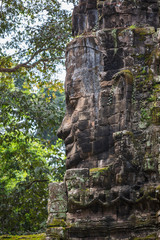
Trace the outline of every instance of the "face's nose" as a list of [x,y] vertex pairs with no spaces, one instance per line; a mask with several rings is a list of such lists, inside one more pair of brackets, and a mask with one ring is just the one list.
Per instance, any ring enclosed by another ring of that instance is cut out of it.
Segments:
[[69,116],[67,115],[66,115],[63,120],[61,125],[58,130],[57,133],[58,138],[60,138],[64,140],[65,140],[70,133],[71,129],[71,120]]

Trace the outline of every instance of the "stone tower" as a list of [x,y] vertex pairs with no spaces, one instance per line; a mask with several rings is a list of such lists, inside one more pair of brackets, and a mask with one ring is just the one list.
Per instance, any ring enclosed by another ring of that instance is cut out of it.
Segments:
[[160,37],[159,10],[160,0],[80,0],[73,12],[73,33],[75,37],[68,45],[66,51],[66,68],[67,72],[65,84],[66,98],[66,114],[57,135],[64,140],[66,148],[66,172],[63,183],[52,183],[49,187],[50,195],[48,207],[49,212],[47,234],[47,240],[141,240],[149,239],[154,240],[160,239],[160,129]]

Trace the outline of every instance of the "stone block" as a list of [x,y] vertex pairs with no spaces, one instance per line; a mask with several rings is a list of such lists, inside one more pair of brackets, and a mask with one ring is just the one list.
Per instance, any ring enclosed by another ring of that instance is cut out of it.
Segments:
[[90,113],[88,112],[80,112],[79,115],[79,120],[82,121],[89,120],[90,118]]
[[115,50],[107,50],[107,55],[108,56],[104,57],[104,71],[113,70],[120,69],[124,67],[124,64],[122,56],[123,56],[123,49],[122,48],[116,49],[116,53]]
[[110,129],[109,124],[108,126],[98,127],[95,132],[94,134],[95,138],[95,139],[109,136],[110,132]]
[[92,143],[90,142],[90,138],[89,141],[85,143],[85,142],[81,144],[81,148],[84,154],[85,153],[91,153],[92,151]]
[[50,183],[49,186],[49,191],[50,201],[51,203],[55,201],[65,201],[67,200],[66,195],[66,190],[65,183],[63,182],[59,183],[53,182],[55,183]]
[[52,203],[49,201],[48,206],[49,212],[52,213],[57,213],[61,212],[60,213],[64,212],[64,214],[67,210],[67,206],[66,195],[65,193],[65,198],[59,201],[54,200]]
[[76,134],[77,138],[80,143],[87,142],[88,142],[88,141],[91,137],[91,131],[88,129],[84,130],[86,131],[78,131]]
[[102,73],[104,74],[100,74],[100,81],[104,82],[102,83],[101,82],[101,86],[103,87],[103,86],[102,84],[105,84],[106,83],[106,85],[104,85],[104,88],[106,86],[108,86],[108,81],[111,81],[113,76],[119,71],[119,69],[115,69],[113,70],[108,70],[104,72]]
[[116,33],[116,29],[115,32],[110,30],[105,30],[107,29],[98,31],[98,37],[101,44],[104,49],[108,49],[116,47],[115,46],[115,44],[117,40],[116,37],[117,39]]
[[81,145],[86,144],[90,144],[91,142],[91,134],[90,132],[89,136],[85,136],[88,135],[84,133],[87,131],[83,131],[83,132],[76,133],[77,139],[77,143]]
[[49,239],[56,240],[60,240],[58,239],[65,240],[66,240],[65,228],[63,227],[49,227],[51,228],[47,228],[46,234],[51,238]]
[[121,29],[117,32],[118,40],[117,38],[118,44],[118,46],[121,47],[133,47],[134,43],[134,33],[132,29],[130,28],[126,29],[123,28]]
[[[98,13],[96,9],[92,9],[94,10],[89,10],[87,13],[87,15],[86,26],[88,30],[92,30],[95,26],[97,22],[98,18]],[[93,7],[93,5],[89,4],[87,6],[88,9],[87,10]]]
[[68,192],[68,195],[72,197],[73,192],[75,194],[73,195],[78,194],[78,192],[82,190],[83,192],[89,185],[89,169],[73,169],[71,170],[67,170],[65,175],[65,179]]
[[82,160],[81,155],[79,151],[75,151],[74,154],[71,154],[67,157],[66,162],[66,169],[72,168],[78,165]]
[[93,151],[92,149],[94,155],[95,154],[96,154],[107,151],[109,148],[109,143],[107,135],[106,137],[105,137],[93,142]]
[[78,168],[76,169],[71,169],[67,170],[65,176],[65,180],[71,180],[79,178],[82,179],[82,182],[84,177],[84,179],[89,177],[89,169],[87,168],[82,168],[78,169]]

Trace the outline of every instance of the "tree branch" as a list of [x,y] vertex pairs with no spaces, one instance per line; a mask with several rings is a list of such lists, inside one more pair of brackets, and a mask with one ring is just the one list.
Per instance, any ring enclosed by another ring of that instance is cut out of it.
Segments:
[[1,14],[2,14],[3,2],[3,0],[2,0],[1,5]]
[[[53,62],[53,59],[49,58],[42,58],[36,61],[31,64],[29,64],[35,57],[36,56],[43,51],[50,50],[47,48],[45,49],[40,49],[33,54],[29,59],[29,60],[23,63],[18,64],[14,67],[10,68],[6,68],[0,67],[0,72],[5,73],[10,73],[15,72],[21,68],[23,67],[29,69],[33,68],[34,67],[40,63],[41,62],[48,62],[52,60]],[[60,59],[64,59],[61,57],[59,58],[55,58],[54,60]]]
[[42,180],[34,180],[30,183],[28,184],[27,189],[29,189],[34,183],[41,182],[48,182],[50,180],[44,180],[46,179]]

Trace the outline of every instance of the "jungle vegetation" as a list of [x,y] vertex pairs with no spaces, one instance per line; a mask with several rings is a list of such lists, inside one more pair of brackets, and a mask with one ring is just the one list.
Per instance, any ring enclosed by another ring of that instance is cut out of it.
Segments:
[[[65,109],[64,105],[65,99],[64,94],[63,83],[56,76],[59,64],[64,64],[65,48],[66,44],[71,38],[71,12],[61,8],[61,1],[55,0],[1,0],[0,3],[0,234],[17,234],[42,231],[45,227],[47,215],[48,182],[52,181],[61,181],[65,170],[65,156],[62,141],[56,138],[56,132],[62,120]],[[76,1],[67,1],[74,3]]]

